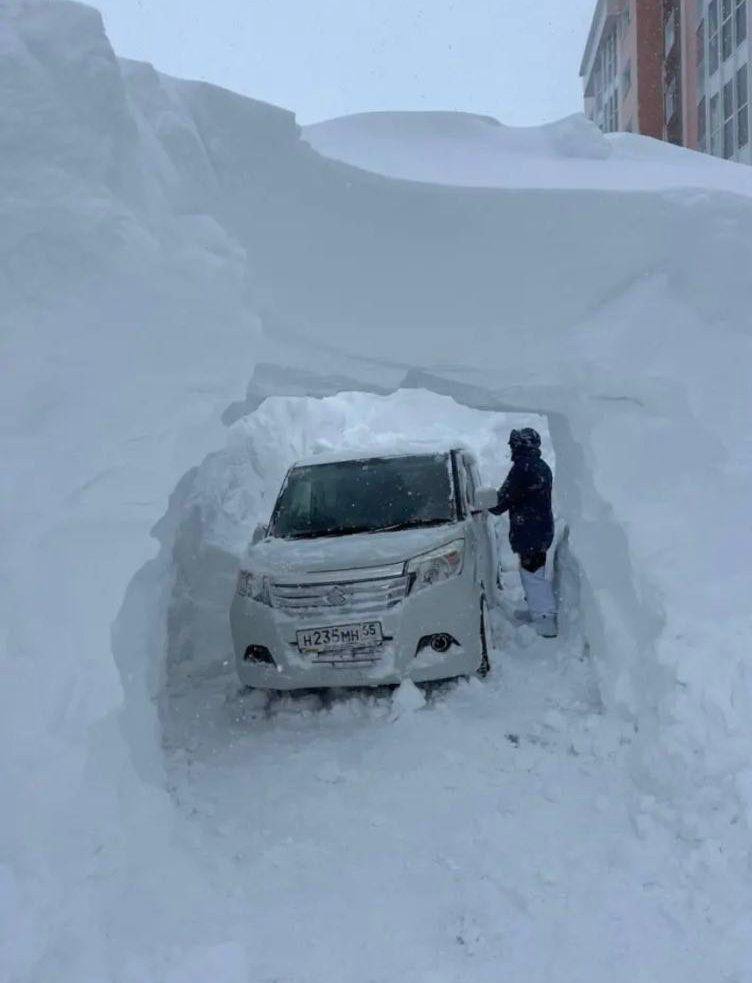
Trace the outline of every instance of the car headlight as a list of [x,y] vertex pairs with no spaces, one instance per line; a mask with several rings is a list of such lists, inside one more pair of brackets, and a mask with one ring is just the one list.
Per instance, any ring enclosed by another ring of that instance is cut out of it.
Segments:
[[265,605],[272,606],[271,598],[270,581],[268,577],[250,572],[250,571],[241,570],[238,575],[237,588],[237,594],[240,596],[250,598]]
[[405,570],[410,579],[410,590],[414,592],[450,579],[459,575],[462,571],[464,558],[464,540],[455,540],[430,552],[414,558],[407,563]]

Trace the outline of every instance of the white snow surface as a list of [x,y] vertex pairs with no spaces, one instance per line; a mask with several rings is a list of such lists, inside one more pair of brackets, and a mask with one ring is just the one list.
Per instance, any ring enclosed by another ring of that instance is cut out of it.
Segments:
[[661,142],[624,133],[605,135],[581,113],[541,127],[509,127],[494,118],[455,112],[412,112],[366,112],[304,126],[303,138],[322,155],[383,175],[419,182],[469,187],[639,190],[710,186],[734,191],[742,187],[748,195],[752,190],[752,177],[716,158],[687,151]]
[[[520,133],[474,117],[389,115],[299,129],[290,112],[115,58],[97,12],[77,3],[7,0],[0,8],[0,305],[2,456],[0,633],[0,968],[8,981],[283,983],[628,980],[744,982],[752,977],[749,931],[752,804],[751,539],[752,171],[634,137],[602,138],[580,118]],[[563,637],[548,644],[511,619],[521,597],[511,557],[504,553],[504,605],[495,625],[493,676],[429,691],[273,698],[238,695],[227,645],[225,612],[244,536],[267,510],[287,462],[326,446],[461,435],[481,452],[485,478],[499,481],[507,461],[502,432],[518,412],[540,422],[556,458],[558,505],[570,529],[559,564]]]

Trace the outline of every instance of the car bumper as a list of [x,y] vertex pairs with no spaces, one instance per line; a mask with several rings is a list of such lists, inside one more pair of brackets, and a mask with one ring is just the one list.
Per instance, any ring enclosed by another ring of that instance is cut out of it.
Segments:
[[[230,617],[238,675],[245,685],[260,688],[286,690],[308,688],[376,686],[399,683],[406,679],[423,682],[450,678],[474,672],[479,668],[482,657],[480,637],[480,605],[477,586],[472,576],[464,574],[452,580],[409,595],[395,607],[381,612],[355,615],[344,610],[320,609],[311,612],[291,614],[237,595],[232,603]],[[355,664],[322,663],[309,653],[300,653],[296,643],[296,631],[307,628],[350,624],[359,621],[380,621],[385,642],[371,653],[374,661]],[[422,639],[436,634],[447,634],[457,641],[443,654],[427,646],[417,651]],[[248,646],[261,646],[268,650],[274,660],[274,665],[247,659]]]

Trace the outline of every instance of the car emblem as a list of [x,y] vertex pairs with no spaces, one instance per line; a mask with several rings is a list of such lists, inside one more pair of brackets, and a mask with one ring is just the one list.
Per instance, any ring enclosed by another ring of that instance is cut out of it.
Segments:
[[347,601],[349,596],[342,588],[335,586],[326,594],[325,599],[327,604],[334,607],[343,606]]

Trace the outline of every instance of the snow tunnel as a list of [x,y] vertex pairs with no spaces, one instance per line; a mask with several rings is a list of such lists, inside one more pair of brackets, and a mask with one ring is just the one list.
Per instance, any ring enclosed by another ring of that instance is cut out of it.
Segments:
[[[581,510],[582,485],[566,473],[578,451],[560,414],[537,411],[499,397],[422,374],[411,374],[392,393],[355,388],[354,380],[297,377],[292,370],[263,366],[258,369],[245,400],[227,408],[227,444],[196,464],[177,484],[166,512],[153,531],[161,546],[158,556],[135,575],[113,631],[114,649],[126,690],[124,724],[142,772],[162,784],[164,760],[153,752],[162,747],[168,760],[210,748],[217,749],[242,734],[246,714],[259,708],[252,698],[239,699],[227,616],[241,557],[254,526],[268,517],[286,469],[298,458],[323,451],[394,445],[400,441],[460,443],[476,451],[484,483],[499,485],[508,469],[507,436],[513,426],[534,426],[543,436],[544,454],[555,469],[557,526],[564,536],[558,547],[557,588],[561,596],[563,634],[555,652],[588,664],[579,681],[585,704],[600,705],[598,656],[591,665],[592,633],[600,631],[598,608],[589,593],[588,578],[566,539],[570,510]],[[521,600],[514,556],[508,548],[505,518],[497,524],[508,615]],[[504,648],[525,648],[533,639],[500,615],[494,629],[500,651],[499,680],[504,674]],[[608,547],[614,559],[626,564],[626,551],[616,531],[602,525],[600,536],[613,537]],[[624,570],[619,596],[632,584],[631,572]],[[316,395],[298,395],[302,388]]]

